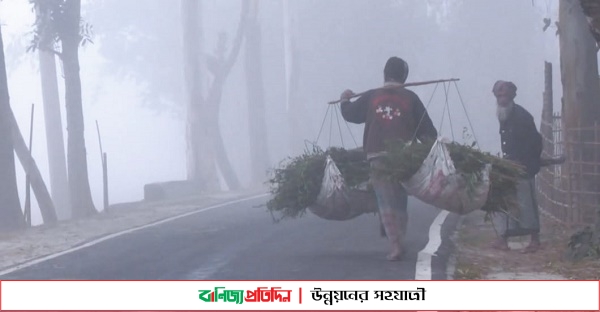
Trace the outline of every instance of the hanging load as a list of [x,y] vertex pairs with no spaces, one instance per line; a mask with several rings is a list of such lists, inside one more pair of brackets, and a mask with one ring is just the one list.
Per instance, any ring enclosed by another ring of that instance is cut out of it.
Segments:
[[390,143],[383,158],[383,167],[375,173],[403,185],[409,195],[416,197],[422,201],[438,208],[462,215],[478,210],[491,211],[512,211],[514,204],[514,196],[518,180],[524,173],[521,167],[512,162],[475,149],[472,145],[463,145],[443,139],[439,139],[433,142],[419,143],[404,143],[400,142]]
[[408,194],[412,195],[427,203],[439,208],[443,209],[459,214],[465,214],[480,209],[484,204],[488,196],[490,186],[489,177],[491,166],[490,164],[484,164],[482,169],[468,175],[460,172],[456,169],[447,147],[439,138],[433,145],[429,153],[416,173],[406,181],[401,182]]
[[377,204],[374,192],[370,190],[367,181],[353,187],[347,185],[342,174],[331,157],[327,154],[325,169],[320,191],[314,203],[308,207],[311,212],[321,218],[328,220],[343,221],[352,219],[366,213],[377,213]]
[[343,148],[330,148],[325,151],[314,147],[312,151],[307,151],[302,155],[289,159],[272,172],[272,176],[269,181],[273,198],[267,203],[267,207],[276,220],[299,217],[305,214],[307,209],[314,214],[324,219],[342,221],[354,218],[365,213],[373,213],[377,211],[376,201],[373,192],[368,185],[369,173],[369,166],[362,148],[347,150]]

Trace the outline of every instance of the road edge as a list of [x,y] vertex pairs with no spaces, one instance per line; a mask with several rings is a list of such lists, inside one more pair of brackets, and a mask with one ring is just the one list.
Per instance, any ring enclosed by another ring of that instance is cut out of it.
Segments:
[[270,194],[266,192],[261,192],[259,193],[240,195],[239,197],[226,199],[222,202],[213,204],[208,206],[199,207],[196,209],[179,214],[155,220],[151,222],[126,229],[94,237],[81,242],[61,251],[52,252],[48,254],[29,259],[19,263],[3,267],[0,268],[0,277],[36,264],[82,249],[89,247],[107,240],[111,239],[137,231],[169,222],[195,214],[233,204],[268,196]]

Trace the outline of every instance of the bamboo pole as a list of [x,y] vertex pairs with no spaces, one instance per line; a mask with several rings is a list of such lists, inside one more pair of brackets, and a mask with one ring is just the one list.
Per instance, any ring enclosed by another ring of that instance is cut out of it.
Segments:
[[[356,94],[350,97],[351,98],[359,97],[360,96],[370,91],[375,90],[391,88],[396,88],[413,86],[417,86],[431,84],[445,82],[459,81],[460,79],[456,78],[453,78],[449,79],[445,79],[428,81],[407,83],[396,85],[377,88]],[[341,102],[341,100],[342,99],[328,102],[328,104],[336,104]]]

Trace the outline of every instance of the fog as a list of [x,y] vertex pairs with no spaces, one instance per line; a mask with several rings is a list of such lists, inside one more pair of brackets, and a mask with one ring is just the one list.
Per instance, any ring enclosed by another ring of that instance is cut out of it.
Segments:
[[[285,157],[297,155],[304,146],[304,140],[315,140],[328,107],[326,102],[338,99],[341,92],[348,88],[359,93],[383,84],[383,66],[389,56],[399,56],[407,61],[410,68],[408,82],[453,78],[461,78],[457,84],[481,148],[496,153],[500,146],[492,87],[498,79],[514,81],[518,88],[516,102],[529,110],[539,126],[542,103],[544,60],[554,63],[554,77],[560,77],[558,40],[554,23],[557,19],[558,0],[427,0],[289,0],[289,15],[296,67],[291,73],[297,81],[294,97],[287,103],[286,67],[285,54],[283,2],[279,0],[258,0],[258,17],[262,33],[262,59],[269,163],[274,166]],[[179,1],[165,0],[99,0],[82,2],[82,17],[94,26],[93,44],[80,48],[80,60],[88,170],[93,199],[97,209],[102,209],[102,176],[100,152],[95,123],[99,123],[104,151],[108,154],[110,203],[142,200],[144,183],[186,179],[186,147],[182,41]],[[5,44],[11,105],[24,137],[28,139],[31,103],[35,103],[33,155],[45,181],[50,182],[37,53],[26,53],[35,17],[31,4],[24,0],[3,0],[0,4],[0,18]],[[243,48],[224,84],[220,108],[220,125],[228,156],[243,185],[251,184],[250,139],[248,132],[248,110]],[[220,32],[226,33],[228,50],[239,22],[241,0],[202,0],[204,40],[200,45],[204,51],[212,53],[217,49]],[[463,127],[469,126],[454,85],[450,85],[448,100],[455,138],[460,142]],[[428,110],[436,127],[440,126],[445,100],[443,85],[439,85]],[[426,105],[436,85],[412,87]],[[66,131],[64,91],[60,62],[57,62],[63,124]],[[25,197],[25,174],[19,163],[17,169],[21,203]],[[299,137],[291,136],[290,122],[294,118],[303,125]],[[360,146],[362,139],[362,125],[349,125],[353,135]],[[355,147],[347,127],[341,124],[345,147]],[[323,147],[330,145],[328,123],[319,143]],[[338,146],[342,144],[335,122],[331,144]],[[33,204],[33,224],[40,224],[41,218],[34,199]],[[560,79],[554,78],[555,99],[560,99]],[[452,137],[447,119],[440,133]],[[543,18],[551,18],[552,26],[543,32]]]

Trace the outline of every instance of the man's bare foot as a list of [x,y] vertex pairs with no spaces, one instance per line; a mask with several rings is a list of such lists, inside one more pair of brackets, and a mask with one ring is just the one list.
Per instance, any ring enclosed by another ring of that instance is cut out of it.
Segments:
[[491,247],[495,249],[505,251],[509,251],[510,249],[509,245],[508,247],[508,243],[505,239],[499,238],[491,244]]

